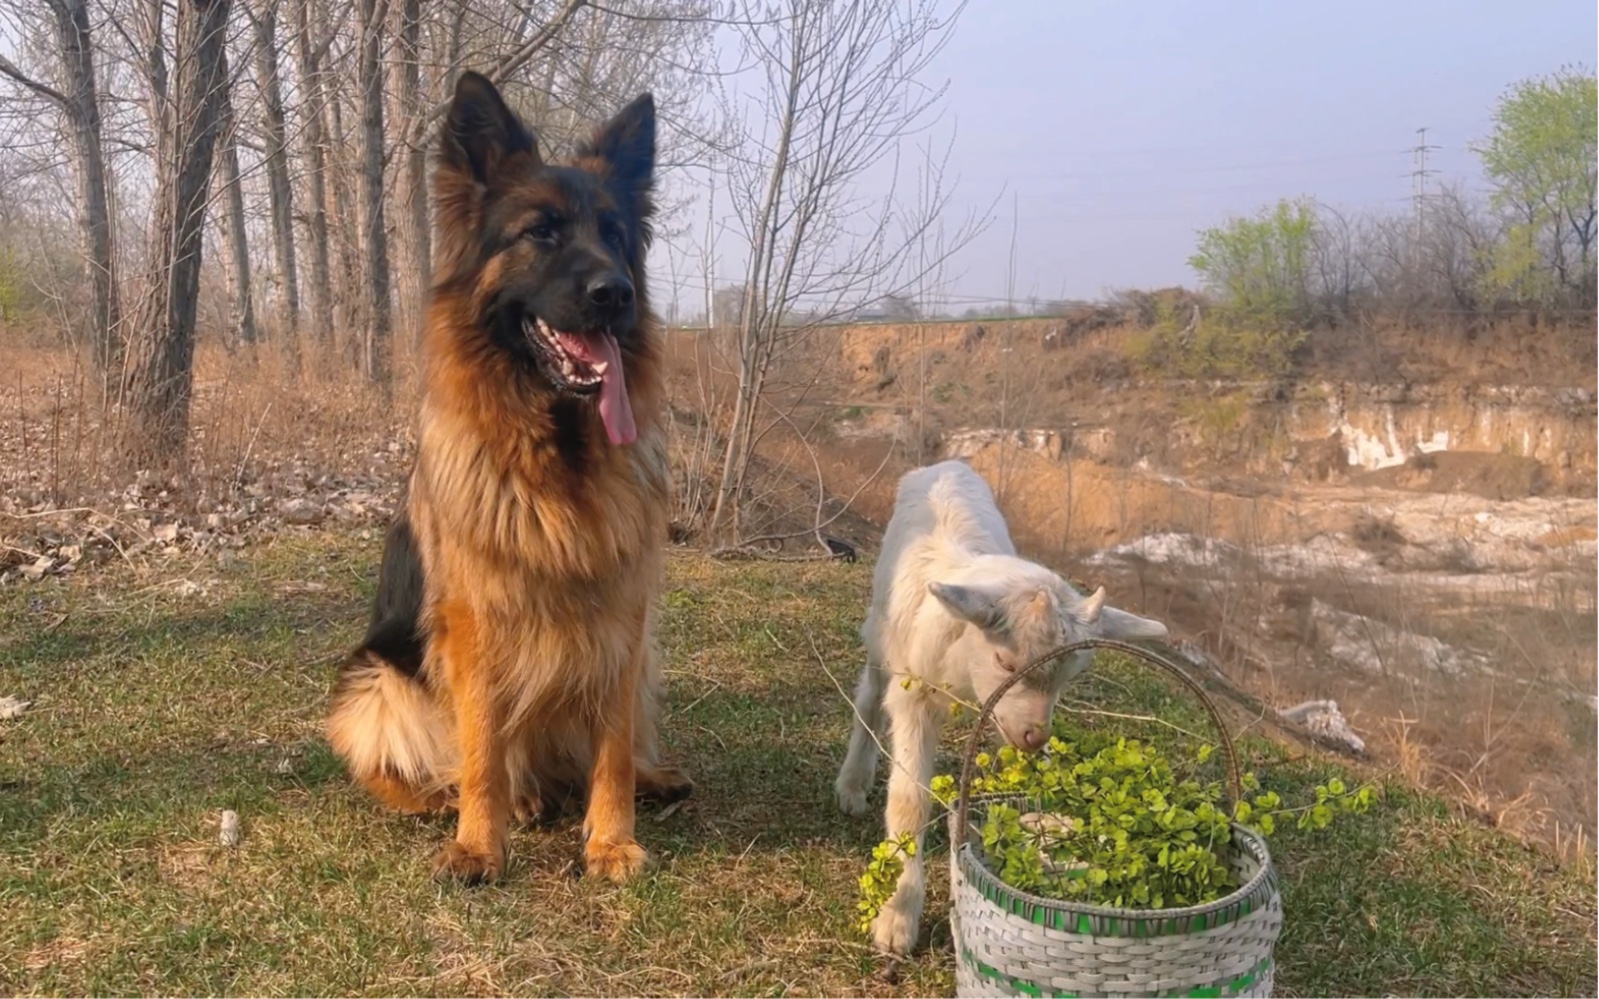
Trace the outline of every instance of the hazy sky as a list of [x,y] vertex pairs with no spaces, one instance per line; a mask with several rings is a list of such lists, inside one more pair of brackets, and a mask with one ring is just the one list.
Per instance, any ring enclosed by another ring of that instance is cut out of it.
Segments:
[[1426,125],[1430,168],[1479,190],[1483,183],[1468,145],[1486,134],[1494,100],[1510,82],[1572,63],[1594,64],[1599,25],[1594,0],[1380,0],[1166,3],[1085,0],[972,0],[928,78],[950,80],[941,129],[956,131],[949,169],[960,177],[956,209],[982,207],[1005,189],[991,228],[952,263],[947,289],[952,298],[1004,299],[1014,197],[1017,231],[1016,296],[1095,298],[1109,288],[1194,282],[1186,264],[1195,230],[1286,196],[1310,194],[1340,207],[1400,206],[1409,199],[1416,128]]

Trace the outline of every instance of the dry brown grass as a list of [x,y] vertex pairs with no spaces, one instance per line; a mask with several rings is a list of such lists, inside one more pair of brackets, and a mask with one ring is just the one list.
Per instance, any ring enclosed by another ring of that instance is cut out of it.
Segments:
[[[1128,380],[1123,329],[1102,327],[1047,350],[1043,340],[1058,320],[1006,323],[930,324],[821,331],[796,351],[774,383],[773,401],[790,415],[768,432],[749,502],[752,533],[805,532],[815,516],[820,470],[824,517],[855,500],[829,532],[867,544],[888,515],[898,473],[939,456],[941,435],[957,426],[1062,429],[1060,458],[991,445],[972,458],[997,486],[1019,540],[1029,552],[1075,569],[1081,555],[1165,530],[1234,543],[1242,555],[1213,574],[1095,568],[1128,604],[1171,621],[1228,667],[1236,681],[1278,705],[1323,695],[1337,698],[1376,752],[1417,783],[1452,795],[1479,817],[1560,849],[1592,852],[1595,809],[1592,716],[1581,702],[1594,688],[1594,589],[1551,582],[1592,568],[1578,559],[1535,592],[1494,596],[1442,612],[1398,586],[1365,590],[1339,574],[1290,588],[1267,579],[1254,555],[1263,547],[1332,533],[1363,537],[1353,515],[1372,488],[1407,485],[1377,478],[1321,487],[1314,500],[1259,462],[1274,449],[1269,406],[1235,389],[1185,393]],[[0,380],[0,515],[0,541],[32,550],[46,519],[18,517],[42,509],[94,507],[149,536],[152,519],[202,520],[214,510],[271,517],[282,499],[357,486],[391,499],[408,466],[416,380],[415,355],[402,341],[392,399],[365,383],[343,356],[308,355],[300,367],[274,346],[233,353],[207,342],[198,353],[188,464],[173,475],[145,476],[116,457],[116,412],[103,416],[82,359],[68,351],[18,343]],[[732,387],[729,366],[700,333],[669,333],[680,523],[702,510]],[[1435,633],[1481,650],[1502,664],[1497,678],[1407,678],[1402,652],[1371,638],[1373,654],[1395,661],[1389,675],[1355,675],[1323,668],[1324,635],[1307,614],[1317,600],[1399,629]],[[1407,371],[1446,370],[1464,381],[1536,372],[1591,387],[1594,370],[1554,363],[1556,337],[1529,348],[1520,332],[1476,342],[1492,364],[1444,334],[1412,338],[1381,330],[1375,339],[1413,353]],[[1541,540],[1551,551],[1595,537],[1593,518],[1555,525]],[[1202,473],[1178,481],[1133,467],[1142,458],[1155,470],[1186,464]],[[1594,465],[1592,427],[1571,444],[1588,470]],[[1077,432],[1070,424],[1098,418],[1115,433]],[[1512,472],[1531,482],[1527,460],[1516,459]],[[1350,372],[1329,360],[1318,377]],[[1471,470],[1449,472],[1449,489]]]

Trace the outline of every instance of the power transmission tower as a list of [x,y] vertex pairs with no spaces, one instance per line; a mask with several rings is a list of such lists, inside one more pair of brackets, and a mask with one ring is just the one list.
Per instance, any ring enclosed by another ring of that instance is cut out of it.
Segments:
[[1428,152],[1439,149],[1439,146],[1426,144],[1427,126],[1416,129],[1418,136],[1418,144],[1411,150],[1413,155],[1413,169],[1411,175],[1413,182],[1413,201],[1415,221],[1415,244],[1419,247],[1424,231],[1424,216],[1427,193],[1427,178],[1436,171],[1428,170],[1427,163]]

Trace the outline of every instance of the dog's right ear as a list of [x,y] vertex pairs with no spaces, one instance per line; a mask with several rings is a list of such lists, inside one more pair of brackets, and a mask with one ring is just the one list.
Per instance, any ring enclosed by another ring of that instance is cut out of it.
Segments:
[[459,77],[442,132],[440,144],[441,167],[469,175],[480,184],[490,185],[500,170],[515,158],[527,157],[522,166],[529,169],[536,168],[540,162],[535,136],[508,106],[492,82],[479,73],[468,71]]

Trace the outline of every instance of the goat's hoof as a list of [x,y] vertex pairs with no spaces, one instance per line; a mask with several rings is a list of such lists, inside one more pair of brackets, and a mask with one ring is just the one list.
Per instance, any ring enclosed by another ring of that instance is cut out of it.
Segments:
[[908,955],[915,944],[919,930],[920,914],[904,911],[890,904],[882,909],[873,924],[873,939],[876,950],[894,957],[902,957]]
[[868,810],[868,795],[866,789],[849,784],[839,783],[835,789],[839,808],[844,814],[857,817],[865,815]]

